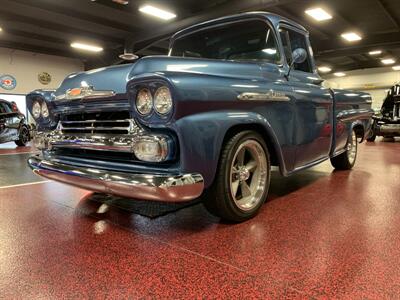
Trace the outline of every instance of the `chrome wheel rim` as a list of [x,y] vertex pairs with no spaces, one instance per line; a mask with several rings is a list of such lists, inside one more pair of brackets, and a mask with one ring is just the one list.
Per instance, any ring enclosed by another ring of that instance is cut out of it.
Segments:
[[268,178],[268,170],[266,154],[261,144],[254,140],[248,140],[241,144],[236,151],[230,169],[230,192],[236,206],[243,211],[248,211],[258,206],[258,204],[262,201]]
[[355,160],[356,160],[357,150],[357,138],[355,132],[353,131],[351,136],[351,140],[349,142],[347,146],[347,154],[350,164],[354,164]]
[[28,142],[28,130],[25,128],[23,128],[21,134],[21,142],[25,144]]

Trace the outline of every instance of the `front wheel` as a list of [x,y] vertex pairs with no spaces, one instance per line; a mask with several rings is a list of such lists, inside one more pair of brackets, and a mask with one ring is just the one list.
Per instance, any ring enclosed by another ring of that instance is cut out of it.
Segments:
[[375,141],[377,136],[376,135],[375,133],[372,133],[367,139],[368,142],[374,142]]
[[262,137],[254,131],[244,131],[237,134],[228,140],[224,146],[221,155],[215,180],[212,186],[205,195],[204,204],[211,213],[228,221],[237,222],[242,222],[255,216],[259,211],[266,199],[270,183],[270,160],[267,147]]
[[15,142],[16,145],[21,147],[26,145],[29,141],[30,137],[29,131],[27,127],[23,126],[20,131],[19,135],[19,139],[16,141]]
[[342,170],[350,170],[354,165],[356,161],[357,155],[357,149],[358,143],[356,134],[354,130],[353,130],[348,140],[346,151],[339,155],[332,158],[331,159],[331,163],[335,169]]

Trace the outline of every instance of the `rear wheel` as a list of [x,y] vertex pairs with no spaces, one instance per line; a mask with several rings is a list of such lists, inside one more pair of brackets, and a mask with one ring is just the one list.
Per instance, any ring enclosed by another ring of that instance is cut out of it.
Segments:
[[15,143],[16,145],[21,147],[26,145],[29,141],[30,137],[29,134],[29,130],[24,126],[20,129],[19,138]]
[[270,182],[270,160],[267,147],[262,137],[257,133],[250,131],[245,131],[239,133],[234,136],[224,145],[220,159],[215,181],[205,197],[204,202],[205,206],[211,213],[229,221],[237,222],[241,222],[253,217],[258,213],[267,196]]
[[335,157],[331,158],[331,163],[335,169],[342,170],[350,170],[354,165],[356,161],[357,155],[357,149],[358,143],[356,134],[354,130],[353,130],[348,140],[346,151],[339,155]]

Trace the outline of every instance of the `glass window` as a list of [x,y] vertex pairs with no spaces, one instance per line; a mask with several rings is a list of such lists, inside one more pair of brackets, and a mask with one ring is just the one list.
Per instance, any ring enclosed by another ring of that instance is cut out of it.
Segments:
[[13,112],[11,106],[7,103],[4,102],[0,103],[0,112],[3,113],[11,113]]
[[280,56],[275,37],[272,30],[265,22],[255,20],[251,21],[237,22],[232,24],[204,30],[179,38],[175,40],[170,53],[171,56],[217,59],[241,61],[261,61],[275,63],[280,62]]
[[313,72],[312,67],[310,55],[308,49],[307,39],[305,35],[296,31],[284,28],[281,28],[279,31],[286,59],[289,65],[292,63],[292,53],[294,49],[302,48],[307,51],[307,59],[302,63],[298,64],[294,64],[294,69],[305,72],[311,73]]

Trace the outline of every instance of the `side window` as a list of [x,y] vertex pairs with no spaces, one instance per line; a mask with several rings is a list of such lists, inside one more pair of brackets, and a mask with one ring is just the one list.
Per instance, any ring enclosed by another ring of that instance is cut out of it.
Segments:
[[0,103],[0,114],[6,113],[6,111],[3,103],[1,101]]
[[285,54],[288,64],[292,64],[292,53],[294,49],[302,48],[306,50],[308,55],[307,58],[303,63],[294,65],[294,69],[305,72],[311,73],[313,72],[312,68],[310,55],[308,50],[307,39],[305,35],[296,31],[284,28],[282,28],[279,30]]
[[11,107],[10,107],[8,103],[3,103],[5,102],[1,103],[0,104],[0,109],[2,113],[11,113],[13,112]]

